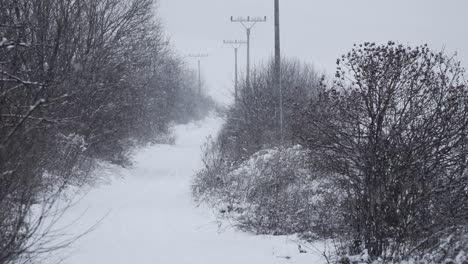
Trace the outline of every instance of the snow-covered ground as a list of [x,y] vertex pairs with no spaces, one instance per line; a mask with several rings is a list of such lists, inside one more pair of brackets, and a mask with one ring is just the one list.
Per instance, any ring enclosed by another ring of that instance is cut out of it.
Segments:
[[325,263],[317,252],[299,253],[297,245],[292,237],[255,236],[237,231],[225,224],[220,224],[209,209],[196,206],[191,198],[190,184],[196,170],[201,169],[201,145],[209,135],[217,133],[222,123],[220,118],[209,118],[194,124],[176,126],[175,131],[177,138],[175,145],[157,145],[141,149],[134,154],[134,166],[130,169],[108,169],[101,174],[114,174],[112,182],[108,184],[103,184],[92,190],[66,213],[63,219],[63,223],[75,221],[67,233],[79,234],[107,215],[94,230],[75,243],[72,248],[61,252],[62,257],[67,254],[68,258],[62,263],[75,264],[229,264]]

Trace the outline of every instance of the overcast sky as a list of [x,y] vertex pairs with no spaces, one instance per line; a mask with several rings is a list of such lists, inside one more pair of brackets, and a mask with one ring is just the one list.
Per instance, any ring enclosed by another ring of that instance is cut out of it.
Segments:
[[[352,48],[353,43],[360,43],[366,41],[381,43],[391,40],[404,44],[417,45],[427,43],[435,50],[444,49],[451,53],[456,51],[464,66],[468,66],[468,0],[285,0],[280,0],[281,11],[281,34],[282,56],[296,58],[313,65],[321,73],[333,74],[336,59]],[[232,99],[234,72],[234,52],[232,48],[223,44],[223,40],[246,39],[245,29],[239,24],[230,22],[230,16],[267,16],[268,22],[257,24],[252,32],[251,45],[252,64],[260,63],[272,56],[274,47],[273,0],[159,0],[159,12],[173,45],[180,54],[185,55],[192,53],[208,53],[209,57],[202,61],[202,73],[206,81],[209,92],[214,98],[227,103]],[[245,71],[246,51],[244,47],[239,54],[240,70]],[[190,64],[196,67],[195,61],[187,59]]]

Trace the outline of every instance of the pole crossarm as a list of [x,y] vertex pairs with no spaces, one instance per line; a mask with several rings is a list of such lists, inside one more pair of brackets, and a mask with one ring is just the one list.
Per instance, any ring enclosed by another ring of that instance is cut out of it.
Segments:
[[197,54],[190,54],[186,57],[195,58],[204,58],[209,56],[208,54],[204,53],[201,53]]
[[230,45],[234,48],[238,48],[242,46],[243,45],[247,44],[247,42],[242,40],[223,40],[223,43],[226,44]]
[[267,21],[267,17],[266,16],[262,17],[249,17],[251,16],[243,17],[235,17],[231,16],[231,22],[240,22],[246,29],[250,29],[254,27],[258,22],[265,22]]

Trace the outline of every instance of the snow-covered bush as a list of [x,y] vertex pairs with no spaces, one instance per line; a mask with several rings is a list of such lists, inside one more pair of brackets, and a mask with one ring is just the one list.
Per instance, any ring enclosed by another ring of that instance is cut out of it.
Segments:
[[456,226],[442,231],[421,242],[415,249],[411,256],[409,261],[413,261],[415,263],[425,263],[430,264],[441,263],[468,264],[468,226]]
[[440,263],[449,264],[468,264],[468,226],[455,226],[437,233],[430,237],[422,241],[414,248],[404,254],[394,256],[390,259],[385,261],[380,258],[376,260],[372,261],[366,248],[359,255],[350,255],[342,256],[338,262],[341,264],[349,264],[353,263],[358,264],[365,264],[369,263],[376,264],[425,264],[436,264]]
[[[297,144],[293,147],[265,149],[255,153],[247,160],[236,166],[226,164],[218,159],[210,159],[212,163],[203,171],[199,173],[195,185],[196,194],[208,194],[209,201],[225,216],[234,219],[242,229],[261,234],[290,234],[297,233],[306,238],[313,238],[319,235],[331,236],[333,225],[339,226],[340,216],[337,212],[340,202],[340,192],[334,188],[331,179],[324,177],[313,165],[312,153]],[[212,148],[209,153],[215,154]]]
[[207,141],[202,147],[204,156],[202,158],[205,166],[203,170],[198,173],[193,184],[192,192],[195,199],[200,201],[204,201],[205,199],[212,200],[213,197],[217,196],[216,194],[220,192],[226,186],[222,179],[229,171],[230,165],[223,158],[222,152],[220,145],[210,137]]

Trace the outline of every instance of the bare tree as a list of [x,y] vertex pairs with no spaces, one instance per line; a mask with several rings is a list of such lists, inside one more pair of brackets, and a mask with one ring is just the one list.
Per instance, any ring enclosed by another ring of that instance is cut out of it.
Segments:
[[322,164],[331,173],[345,176],[337,180],[349,198],[346,202],[345,216],[354,228],[356,240],[362,239],[372,256],[391,257],[403,250],[409,245],[449,226],[466,222],[468,215],[466,188],[468,183],[466,151],[468,116],[468,88],[463,82],[463,70],[455,58],[431,51],[426,45],[413,48],[389,42],[388,45],[376,45],[372,43],[357,45],[347,54],[337,61],[338,67],[334,84],[315,101],[311,103],[307,116],[308,122],[301,134],[308,146],[322,155]]
[[[239,85],[239,97],[235,105],[229,111],[227,115],[227,122],[220,135],[219,139],[225,147],[227,159],[236,162],[249,157],[253,153],[259,150],[279,143],[281,138],[278,130],[280,109],[278,104],[280,92],[274,89],[274,64],[270,63],[265,66],[259,67],[252,72],[250,90],[245,82]],[[307,106],[310,99],[318,93],[320,78],[312,67],[295,60],[283,60],[281,72],[282,76],[284,115],[284,136],[286,145],[297,142],[297,137],[292,132],[302,125],[301,113]]]
[[[94,160],[98,159],[122,165],[129,165],[126,155],[130,147],[152,140],[158,134],[168,133],[169,122],[175,119],[177,108],[184,97],[190,97],[197,101],[210,101],[205,97],[192,94],[182,80],[187,71],[182,62],[169,48],[155,11],[156,0],[41,0],[0,0],[0,263],[14,263],[27,254],[31,255],[31,241],[40,236],[37,231],[51,210],[43,210],[34,223],[32,219],[34,207],[50,208],[70,185],[81,186],[93,168]],[[190,119],[199,105],[191,105],[185,112]]]

